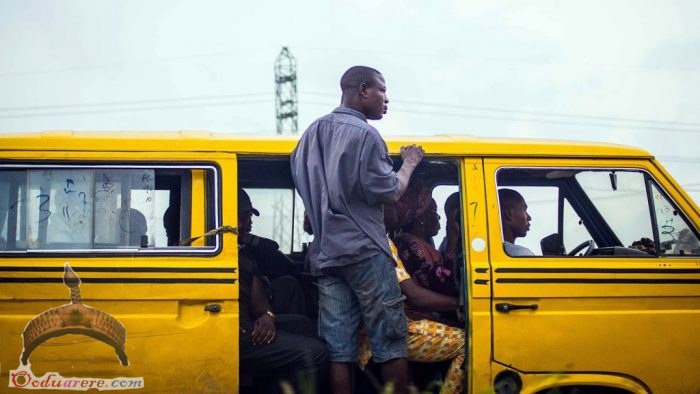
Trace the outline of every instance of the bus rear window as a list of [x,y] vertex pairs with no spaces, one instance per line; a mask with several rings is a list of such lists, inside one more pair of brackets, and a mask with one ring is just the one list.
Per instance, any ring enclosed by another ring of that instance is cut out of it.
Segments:
[[[216,202],[217,178],[213,167],[151,167],[87,166],[18,166],[0,168],[0,252],[32,252],[107,251],[112,252],[161,249],[178,247],[193,235],[201,235],[209,229],[217,227]],[[190,249],[197,246],[215,246],[216,241],[202,240],[183,249]]]

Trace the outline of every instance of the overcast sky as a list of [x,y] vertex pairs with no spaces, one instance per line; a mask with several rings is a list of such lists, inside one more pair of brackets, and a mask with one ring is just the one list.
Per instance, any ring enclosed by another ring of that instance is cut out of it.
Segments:
[[589,1],[417,1],[413,0],[331,1],[159,1],[137,0],[72,1],[0,0],[0,132],[60,129],[93,130],[189,130],[265,134],[275,133],[274,61],[283,46],[288,46],[298,65],[299,129],[339,104],[338,78],[349,65],[362,64],[378,68],[385,76],[391,101],[388,116],[375,124],[383,134],[462,134],[602,141],[640,146],[652,152],[696,200],[700,202],[700,13],[699,1]]

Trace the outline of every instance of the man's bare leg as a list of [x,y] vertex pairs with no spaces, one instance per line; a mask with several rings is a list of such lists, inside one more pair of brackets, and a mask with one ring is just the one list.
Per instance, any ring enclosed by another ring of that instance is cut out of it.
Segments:
[[330,383],[333,394],[352,394],[352,377],[351,364],[340,362],[330,362]]
[[408,394],[409,380],[408,363],[406,358],[395,358],[382,363],[382,373],[385,384],[393,381],[394,391],[395,394]]

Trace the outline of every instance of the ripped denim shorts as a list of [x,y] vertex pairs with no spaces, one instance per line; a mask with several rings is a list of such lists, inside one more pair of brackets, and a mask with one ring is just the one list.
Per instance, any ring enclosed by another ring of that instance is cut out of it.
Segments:
[[371,343],[374,360],[379,363],[407,356],[407,323],[403,307],[403,297],[396,276],[394,264],[385,254],[381,253],[357,263],[328,270],[324,276],[319,277],[319,333],[321,338],[325,340],[329,350],[330,360],[336,362],[357,362],[358,332],[363,321]]

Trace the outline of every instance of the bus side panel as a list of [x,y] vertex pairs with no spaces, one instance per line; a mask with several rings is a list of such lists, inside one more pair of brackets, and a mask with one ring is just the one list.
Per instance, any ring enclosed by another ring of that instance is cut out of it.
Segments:
[[[533,257],[510,257],[503,251],[495,172],[501,167],[554,168],[568,167],[648,170],[664,185],[666,181],[641,162],[607,160],[564,161],[537,159],[495,159],[486,161],[487,185],[486,189],[489,206],[491,268],[493,272],[493,339],[494,361],[524,373],[559,374],[569,383],[576,380],[576,376],[597,373],[621,376],[634,380],[656,392],[689,392],[700,387],[697,371],[700,343],[696,329],[700,324],[700,261],[694,256],[541,256],[538,250]],[[510,305],[521,309],[497,310],[497,304]],[[547,218],[532,216],[532,225]],[[690,220],[696,219],[690,212]]]
[[[57,390],[136,390],[147,393],[218,392],[223,393],[238,392],[239,383],[238,329],[239,325],[238,298],[237,243],[235,233],[220,233],[219,252],[197,253],[181,246],[182,253],[162,254],[142,252],[102,254],[97,253],[53,252],[44,257],[37,253],[0,255],[0,387],[2,392],[29,389],[42,391]],[[236,181],[236,176],[235,157],[228,159],[209,160],[221,169],[219,187],[199,192],[189,200],[193,216],[204,216],[202,195],[215,202],[214,212],[220,224],[236,226]],[[192,220],[191,236],[202,235],[204,221]],[[204,160],[200,156],[180,158],[184,161]],[[134,159],[125,152],[119,160]],[[193,183],[204,189],[201,180],[194,179]],[[198,245],[211,245],[202,239]]]

